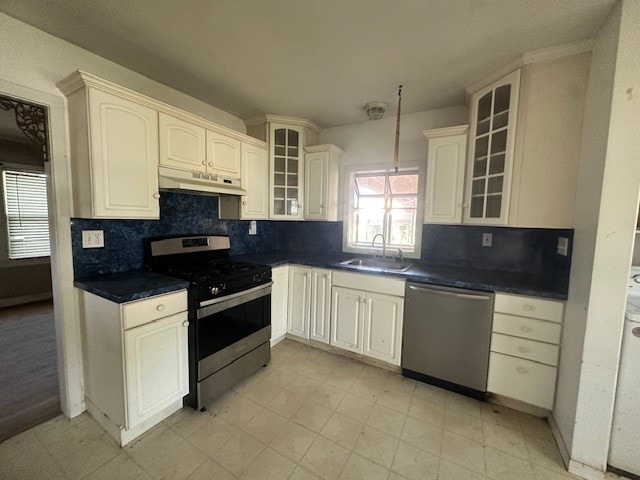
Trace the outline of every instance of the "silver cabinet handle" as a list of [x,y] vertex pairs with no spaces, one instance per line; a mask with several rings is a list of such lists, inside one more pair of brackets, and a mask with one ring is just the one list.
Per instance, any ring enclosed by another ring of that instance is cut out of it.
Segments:
[[531,332],[532,330],[532,328],[528,326],[521,326],[520,329],[522,332]]
[[165,310],[165,305],[163,304],[159,304],[158,306],[157,304],[156,310],[159,312],[161,312]]
[[202,165],[206,165],[206,161],[202,161],[201,163]]
[[247,205],[247,201],[243,201],[242,203],[243,205]]
[[516,366],[516,371],[521,374],[525,374],[528,373],[528,369],[524,368],[526,367],[519,366],[517,368]]
[[520,346],[518,350],[522,353],[529,353],[530,349],[526,347],[522,346]]
[[635,336],[640,338],[640,327],[636,327],[632,329],[632,334]]
[[154,193],[153,196],[154,199],[158,199],[160,198],[160,194],[158,193]]
[[185,327],[188,327],[189,325],[189,321],[185,321],[181,324]]
[[213,167],[213,163],[212,162],[208,162],[208,166],[211,167]]

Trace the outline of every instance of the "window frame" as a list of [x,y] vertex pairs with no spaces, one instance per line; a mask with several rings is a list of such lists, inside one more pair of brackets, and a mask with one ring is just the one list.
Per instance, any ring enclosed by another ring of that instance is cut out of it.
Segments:
[[[382,244],[378,239],[374,247],[354,244],[351,240],[354,236],[353,212],[354,206],[355,180],[356,174],[373,174],[377,173],[388,174],[394,174],[395,170],[391,165],[387,164],[373,164],[349,165],[344,168],[343,199],[343,210],[342,214],[343,228],[342,251],[346,253],[367,254],[374,254],[378,255],[382,253]],[[426,165],[422,162],[403,162],[399,168],[398,173],[414,171],[418,174],[418,184],[416,218],[416,235],[413,252],[402,248],[404,258],[420,259],[421,255],[424,209]],[[387,256],[397,256],[397,247],[392,250],[387,247]]]
[[[50,182],[51,180],[44,167],[33,165],[28,165],[3,162],[0,165],[0,214],[2,217],[0,224],[0,229],[4,230],[0,235],[0,268],[5,267],[13,267],[44,264],[49,264],[51,261],[52,236],[51,225],[51,217]],[[47,175],[47,199],[49,235],[50,253],[49,255],[34,257],[14,258],[10,258],[9,253],[10,244],[9,237],[9,227],[5,204],[5,194],[4,175],[1,173],[5,171],[12,171],[41,174]]]

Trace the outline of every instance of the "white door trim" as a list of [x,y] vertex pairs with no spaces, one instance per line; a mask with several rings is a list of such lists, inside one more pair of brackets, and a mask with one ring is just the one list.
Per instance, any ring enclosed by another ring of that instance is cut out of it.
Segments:
[[51,238],[51,266],[59,382],[60,388],[61,408],[64,414],[72,418],[85,411],[82,357],[82,350],[77,296],[73,284],[73,264],[70,222],[72,207],[66,105],[63,97],[25,87],[0,79],[0,93],[19,99],[46,106],[48,110],[48,122],[49,160],[44,167],[51,180],[48,194]]

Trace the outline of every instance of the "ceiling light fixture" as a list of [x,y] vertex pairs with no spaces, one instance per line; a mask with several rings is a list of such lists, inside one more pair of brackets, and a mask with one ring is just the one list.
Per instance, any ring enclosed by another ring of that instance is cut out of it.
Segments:
[[364,111],[365,109],[369,120],[380,120],[383,116],[387,108],[387,104],[384,102],[368,102],[364,107]]

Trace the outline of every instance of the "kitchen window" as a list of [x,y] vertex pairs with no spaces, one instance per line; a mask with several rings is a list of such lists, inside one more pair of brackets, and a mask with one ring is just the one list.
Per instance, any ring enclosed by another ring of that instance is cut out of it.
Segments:
[[47,196],[47,179],[45,174],[39,172],[3,170],[2,177],[4,208],[8,238],[9,259],[20,259],[50,256],[49,226]]
[[347,211],[345,215],[345,229],[343,250],[356,253],[382,252],[382,239],[377,236],[374,248],[371,243],[376,235],[381,234],[385,237],[387,256],[398,255],[398,250],[402,250],[404,255],[411,258],[420,258],[420,251],[422,228],[422,200],[423,193],[420,188],[422,175],[419,168],[408,168],[397,172],[384,170],[351,170],[349,177]]

